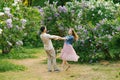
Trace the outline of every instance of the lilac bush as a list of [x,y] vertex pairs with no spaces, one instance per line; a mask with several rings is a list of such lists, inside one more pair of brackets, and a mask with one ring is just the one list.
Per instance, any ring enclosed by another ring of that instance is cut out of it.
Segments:
[[[112,58],[112,55],[110,51],[110,46],[114,36],[119,32],[119,25],[120,25],[118,16],[119,14],[119,9],[120,5],[119,4],[115,4],[111,1],[97,0],[99,1],[93,0],[86,1],[84,0],[80,2],[76,0],[72,1],[74,2],[68,2],[63,6],[57,6],[56,3],[52,4],[46,3],[46,6],[40,9],[40,11],[42,18],[41,24],[44,25],[50,30],[49,33],[56,34],[62,36],[66,35],[67,31],[68,28],[71,27],[75,28],[75,29],[79,35],[79,41],[74,44],[74,46],[77,52],[80,56],[81,57],[80,61],[95,61],[99,59],[99,58],[108,59]],[[55,47],[59,47],[58,44],[61,44],[56,42]]]
[[[40,21],[39,12],[37,8],[26,7],[22,5],[22,4],[21,0],[14,0],[13,2],[15,3],[12,3],[12,1],[8,3],[10,4],[3,3],[6,4],[1,7],[0,8],[0,48],[2,49],[2,53],[8,53],[10,52],[12,48],[17,48],[21,46],[22,46],[28,42],[32,41],[34,45],[37,42],[33,40],[37,40],[37,37],[35,36],[39,35],[37,33],[39,30]],[[29,39],[28,37],[29,35]]]

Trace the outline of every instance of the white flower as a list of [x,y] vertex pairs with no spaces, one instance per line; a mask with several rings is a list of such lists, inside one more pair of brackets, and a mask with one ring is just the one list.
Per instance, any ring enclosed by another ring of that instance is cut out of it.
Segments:
[[17,6],[17,3],[13,3],[12,6]]
[[20,40],[16,42],[16,45],[20,46],[23,45],[23,42]]
[[5,14],[2,12],[0,12],[0,16],[3,16]]
[[27,20],[25,19],[21,19],[22,26],[24,26],[26,24]]
[[14,0],[14,3],[22,2],[22,0]]
[[2,34],[2,30],[3,31],[0,27],[0,34]]
[[5,7],[4,9],[3,7],[5,14],[10,14],[10,8],[9,7]]
[[12,19],[7,19],[6,22],[8,28],[12,28]]
[[100,11],[99,9],[98,14],[101,14],[101,10]]
[[16,10],[20,10],[20,8],[21,7],[17,6]]
[[7,42],[9,46],[12,46],[12,43],[8,41]]
[[110,40],[112,37],[111,35],[107,35],[107,36]]
[[92,16],[95,16],[95,14],[92,14]]
[[117,4],[115,4],[118,8],[120,5],[118,2]]

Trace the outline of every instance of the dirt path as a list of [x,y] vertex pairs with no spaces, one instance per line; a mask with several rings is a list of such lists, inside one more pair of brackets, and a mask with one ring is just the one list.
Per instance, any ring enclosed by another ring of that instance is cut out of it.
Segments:
[[[0,73],[0,80],[120,80],[120,62],[114,64],[106,65],[96,64],[92,65],[86,64],[71,64],[71,67],[69,71],[62,71],[58,73],[56,72],[47,72],[47,64],[45,64],[46,57],[44,56],[46,55],[43,55],[36,59],[30,59],[16,60],[12,60],[10,61],[16,64],[20,64],[26,66],[28,69],[26,71],[14,72],[8,72]],[[60,64],[58,64],[58,65],[61,69]]]

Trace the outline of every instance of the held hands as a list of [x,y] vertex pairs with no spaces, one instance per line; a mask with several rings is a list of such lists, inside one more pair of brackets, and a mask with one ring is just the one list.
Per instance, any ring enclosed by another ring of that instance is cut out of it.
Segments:
[[56,40],[66,40],[66,38],[58,36],[58,37],[54,39]]

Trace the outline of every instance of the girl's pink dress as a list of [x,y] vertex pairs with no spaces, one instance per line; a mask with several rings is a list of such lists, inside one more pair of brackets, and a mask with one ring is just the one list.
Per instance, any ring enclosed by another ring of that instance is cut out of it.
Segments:
[[[60,57],[62,60],[73,61],[78,61],[79,57],[76,53],[72,45],[67,43],[68,42],[65,42],[63,48],[61,52]],[[68,37],[68,41],[69,43],[69,39]],[[72,41],[71,39],[70,41]]]

